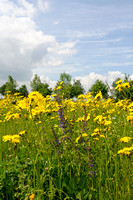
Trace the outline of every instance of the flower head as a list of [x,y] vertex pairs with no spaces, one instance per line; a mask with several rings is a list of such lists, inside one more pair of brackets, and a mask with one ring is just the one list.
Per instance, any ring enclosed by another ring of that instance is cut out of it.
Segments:
[[128,143],[131,139],[131,137],[124,137],[119,140],[122,142]]
[[33,195],[30,195],[29,199],[30,197],[30,200],[34,200],[35,194],[31,194]]

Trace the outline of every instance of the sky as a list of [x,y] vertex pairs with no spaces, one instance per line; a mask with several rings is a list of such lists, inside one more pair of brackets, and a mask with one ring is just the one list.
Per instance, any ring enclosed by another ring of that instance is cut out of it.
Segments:
[[71,75],[72,79],[79,80],[85,89],[87,91],[97,79],[108,82],[109,85],[118,77],[124,79],[125,73],[129,75],[132,80],[133,78],[133,0],[73,0],[0,0],[0,86],[8,80],[8,76],[10,75],[18,82],[20,86],[25,83],[30,90],[30,82],[36,73],[41,78],[42,82],[47,82],[52,89],[59,78],[61,73],[65,72]]

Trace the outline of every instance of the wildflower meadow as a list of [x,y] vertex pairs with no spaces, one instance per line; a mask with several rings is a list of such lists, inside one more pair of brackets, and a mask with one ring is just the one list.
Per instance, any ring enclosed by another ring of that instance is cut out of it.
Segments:
[[[94,97],[89,93],[79,95],[77,99],[63,99],[59,92],[61,85],[56,89],[57,93],[45,98],[37,91],[31,93],[26,97],[21,96],[17,93],[13,94],[7,93],[0,101],[0,200],[91,200],[133,200],[133,102],[126,98],[117,102],[113,98],[103,99],[101,91]],[[117,88],[121,90],[121,88],[118,84]]]

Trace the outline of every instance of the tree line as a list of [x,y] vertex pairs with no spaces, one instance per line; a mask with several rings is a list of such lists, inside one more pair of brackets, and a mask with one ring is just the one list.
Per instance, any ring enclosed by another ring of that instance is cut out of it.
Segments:
[[[91,91],[93,98],[100,91],[101,91],[103,98],[107,99],[109,97],[113,98],[117,101],[120,99],[124,99],[125,97],[132,100],[133,102],[133,82],[129,79],[129,75],[124,74],[126,75],[125,76],[123,83],[129,83],[130,88],[129,86],[123,93],[123,91],[119,91],[115,89],[120,78],[118,78],[112,83],[111,88],[106,81],[106,84],[102,81],[97,79],[94,84],[93,84],[89,90],[90,93]],[[78,97],[78,95],[83,94],[84,94],[85,91],[80,81],[81,80],[73,80],[73,84],[71,75],[64,72],[60,74],[60,77],[56,84],[55,88],[59,88],[58,93],[59,93],[66,99],[67,98],[71,98]],[[16,82],[11,75],[8,76],[8,81],[0,87],[0,94],[5,95],[6,95],[7,91],[10,91],[11,94],[18,93],[23,96],[27,97],[29,93],[25,84],[18,88],[17,80]],[[40,78],[36,73],[33,79],[30,83],[31,91],[37,91],[39,92],[45,97],[54,93],[57,93],[57,89],[52,90],[46,82],[43,83]]]

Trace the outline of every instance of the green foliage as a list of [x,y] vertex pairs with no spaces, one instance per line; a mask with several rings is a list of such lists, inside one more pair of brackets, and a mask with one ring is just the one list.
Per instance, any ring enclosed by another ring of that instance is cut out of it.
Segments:
[[[84,93],[84,89],[80,82],[80,80],[74,80],[74,82],[72,85],[71,80],[71,75],[67,74],[64,72],[65,73],[61,73],[60,76],[60,80],[57,82],[56,87],[58,87],[62,81],[60,92],[58,90],[58,94],[59,93],[63,96],[64,100],[66,98],[70,98],[77,97],[79,95]],[[57,92],[56,90],[55,94]]]
[[6,84],[6,91],[11,91],[11,94],[13,94],[17,92],[17,89],[16,89],[18,85],[16,81],[16,80],[13,79],[12,76],[9,75],[8,78],[8,82]]
[[74,80],[74,82],[71,88],[70,89],[70,98],[77,97],[79,97],[77,96],[84,93],[84,89],[80,82],[80,80]]
[[116,82],[122,79],[118,78],[112,83],[112,87],[113,89],[112,90],[113,96],[115,99],[115,101],[122,100],[123,98],[122,94],[117,90],[115,90],[116,86],[117,86]]
[[0,88],[0,93],[4,96],[6,91],[7,83],[3,84]]
[[[40,94],[32,92],[28,98],[22,98],[16,95],[9,95],[0,101],[0,164],[0,200],[29,200],[30,194],[35,194],[34,200],[69,200],[102,200],[123,199],[132,200],[132,176],[133,172],[132,165],[133,154],[132,137],[132,123],[126,119],[132,112],[132,103],[128,101],[120,101],[119,104],[110,99],[103,101],[91,98],[90,94],[82,95],[76,101],[60,99],[58,96],[54,99],[40,97]],[[4,141],[2,136],[9,135],[16,135],[20,135],[20,142]],[[131,148],[130,153],[127,151],[119,154],[118,151],[126,147]],[[121,142],[120,139],[124,137],[130,138],[129,142]],[[16,104],[12,103],[15,98]],[[111,123],[105,123],[111,120]]]
[[51,95],[52,93],[52,89],[48,87],[50,86],[46,83],[42,83],[39,76],[38,77],[36,73],[32,81],[30,83],[32,92],[33,91],[37,91],[40,92],[45,98],[47,95]]
[[120,80],[122,79],[118,78],[112,83],[112,88],[114,89],[112,89],[114,100],[115,98],[115,101],[121,100],[126,98],[127,99],[131,99],[129,100],[133,101],[133,81],[129,80],[129,75],[125,74],[124,80],[123,83],[129,83],[129,87],[122,87],[120,91],[114,88],[118,87],[117,86],[117,85],[116,83]]
[[3,85],[0,87],[0,93],[3,95],[5,95],[7,91],[10,91],[12,95],[13,94],[17,92],[17,89],[16,89],[18,86],[17,82],[15,82],[17,81],[13,79],[11,75],[8,76],[8,81]]
[[28,91],[26,85],[22,85],[18,90],[18,91],[20,94],[21,95],[25,97],[29,96],[28,95]]
[[107,99],[108,97],[108,89],[107,85],[102,82],[103,81],[97,80],[96,81],[91,87],[89,91],[91,92],[93,96],[96,96],[97,93],[101,91],[103,98]]
[[69,85],[71,81],[71,75],[67,74],[64,72],[60,74],[60,81],[58,82],[62,82],[62,80],[65,85]]

